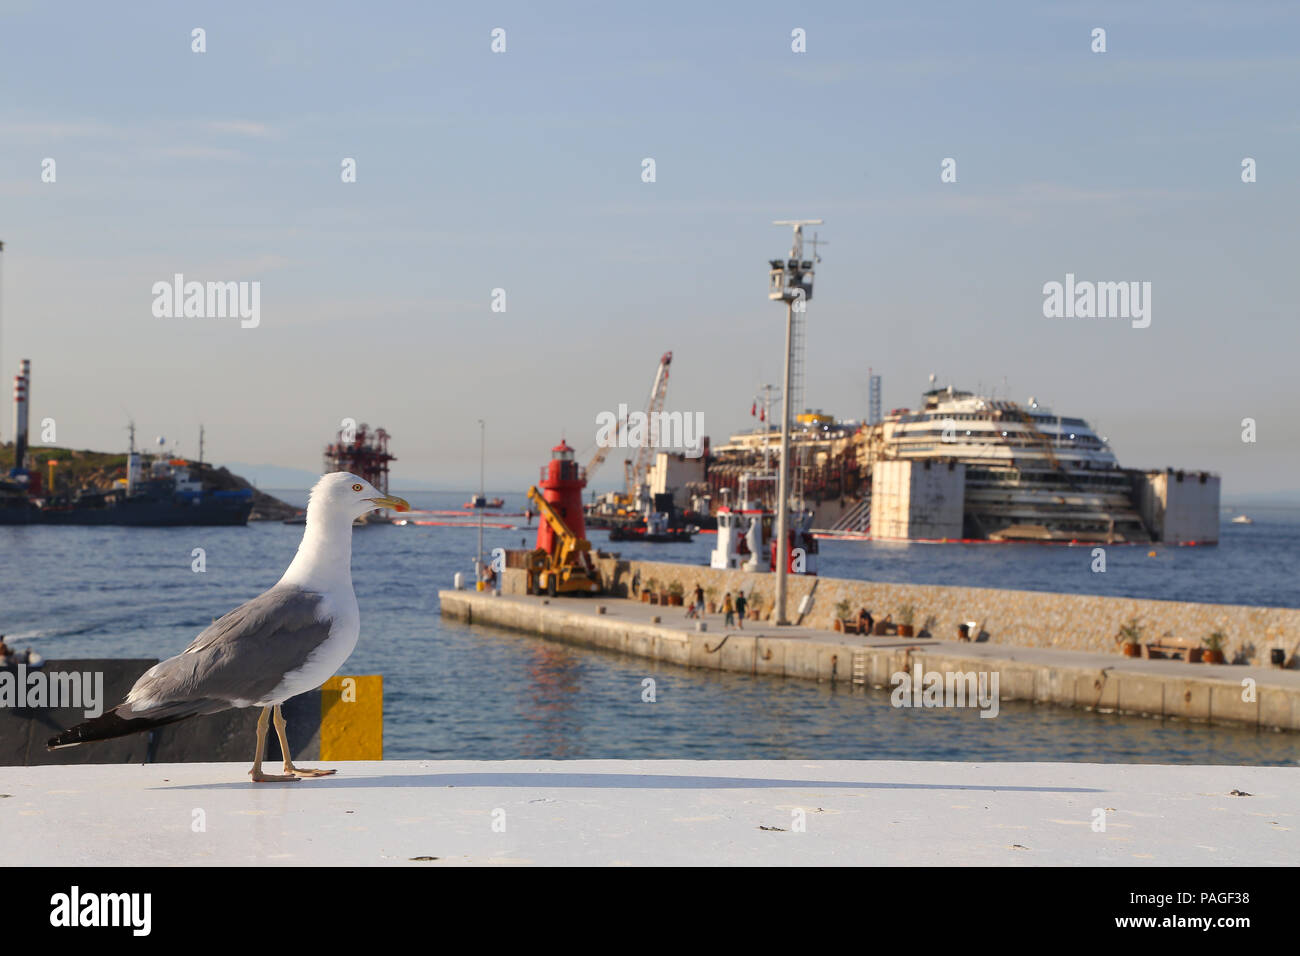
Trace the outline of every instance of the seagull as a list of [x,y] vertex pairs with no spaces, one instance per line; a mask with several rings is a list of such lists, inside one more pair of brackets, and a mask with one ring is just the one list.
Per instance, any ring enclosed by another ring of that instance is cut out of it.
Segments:
[[[405,499],[380,493],[371,483],[351,473],[337,472],[321,476],[310,492],[304,533],[295,558],[275,586],[216,620],[180,654],[153,666],[137,680],[124,702],[92,720],[77,725],[49,739],[47,749],[53,750],[126,735],[233,708],[260,706],[255,757],[250,776],[254,782],[284,782],[332,774],[336,771],[299,768],[292,763],[281,706],[285,700],[318,687],[346,661],[357,644],[361,624],[350,572],[353,521],[377,508],[410,511]],[[266,774],[262,769],[268,725],[273,720],[284,759],[284,774]]]

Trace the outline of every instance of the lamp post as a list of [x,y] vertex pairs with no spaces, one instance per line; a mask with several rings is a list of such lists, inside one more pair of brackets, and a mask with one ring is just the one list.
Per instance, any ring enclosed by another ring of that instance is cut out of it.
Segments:
[[796,303],[801,313],[812,293],[813,263],[803,259],[803,225],[820,225],[824,220],[774,220],[773,225],[787,225],[793,228],[793,241],[788,260],[770,260],[769,299],[785,301],[787,307],[782,400],[781,446],[779,468],[776,539],[776,576],[774,622],[778,625],[789,625],[786,613],[789,564],[788,537],[788,497],[790,434],[790,403],[794,315]]
[[476,580],[476,589],[482,588],[483,584],[482,562],[483,554],[483,517],[486,503],[484,483],[485,442],[485,420],[479,418],[480,432],[480,490],[475,502],[478,512],[478,544],[477,557],[475,562]]

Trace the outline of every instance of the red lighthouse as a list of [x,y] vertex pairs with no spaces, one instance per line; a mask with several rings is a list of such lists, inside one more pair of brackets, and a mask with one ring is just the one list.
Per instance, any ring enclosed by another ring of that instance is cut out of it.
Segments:
[[[574,458],[574,449],[563,440],[553,448],[550,463],[542,468],[539,484],[545,501],[555,510],[576,539],[585,540],[585,526],[581,492],[587,483]],[[554,531],[548,521],[541,521],[538,526],[537,547],[551,554],[559,553],[554,541]]]

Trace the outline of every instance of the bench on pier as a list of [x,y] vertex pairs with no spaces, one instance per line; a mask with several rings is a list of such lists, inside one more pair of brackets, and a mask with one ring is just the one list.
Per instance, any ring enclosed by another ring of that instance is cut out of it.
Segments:
[[1167,637],[1158,640],[1145,643],[1146,652],[1148,659],[1177,659],[1190,660],[1190,651],[1201,648],[1199,643],[1188,642]]

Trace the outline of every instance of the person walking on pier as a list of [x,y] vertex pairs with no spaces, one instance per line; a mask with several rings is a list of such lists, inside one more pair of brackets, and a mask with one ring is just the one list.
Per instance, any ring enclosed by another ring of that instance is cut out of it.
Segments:
[[748,602],[742,590],[739,590],[735,601],[735,607],[737,618],[737,626],[742,630]]
[[[685,601],[686,607],[685,617],[688,619],[698,618],[700,615],[701,608],[696,598],[695,592],[693,592],[689,601]],[[698,592],[698,585],[696,589]]]
[[730,627],[735,626],[735,610],[731,594],[729,591],[725,593],[722,609],[725,616],[724,621],[724,627]]
[[702,587],[697,581],[693,594],[692,604],[694,611],[693,616],[699,618],[703,618],[705,610],[705,605],[704,592]]

